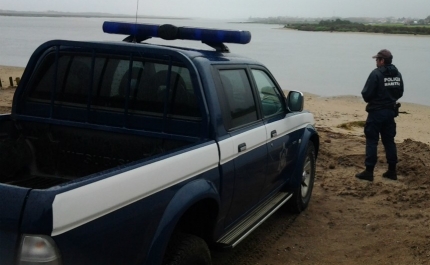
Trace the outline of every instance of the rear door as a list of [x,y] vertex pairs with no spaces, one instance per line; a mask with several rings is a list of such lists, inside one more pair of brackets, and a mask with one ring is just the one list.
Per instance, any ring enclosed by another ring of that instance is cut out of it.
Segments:
[[15,264],[15,260],[20,241],[20,226],[22,211],[29,189],[26,188],[16,187],[8,185],[0,184],[0,259],[0,264]]

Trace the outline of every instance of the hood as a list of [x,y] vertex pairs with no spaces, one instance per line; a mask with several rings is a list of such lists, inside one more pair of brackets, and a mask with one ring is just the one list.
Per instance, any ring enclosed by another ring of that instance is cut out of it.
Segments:
[[386,65],[379,68],[379,71],[385,76],[391,77],[398,76],[399,72],[397,68],[394,65],[390,64],[391,65]]

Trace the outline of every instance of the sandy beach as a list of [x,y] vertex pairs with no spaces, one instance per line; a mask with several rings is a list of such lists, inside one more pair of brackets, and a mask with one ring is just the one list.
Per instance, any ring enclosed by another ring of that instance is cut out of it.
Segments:
[[[24,68],[22,67],[0,66],[0,80],[1,84],[0,91],[0,113],[7,113],[11,111],[12,101],[13,96],[15,89],[17,85],[16,78],[21,78],[22,74],[23,74]],[[13,86],[11,86],[10,81],[10,76],[12,79]]]
[[[283,212],[277,213],[258,229],[252,235],[236,248],[226,253],[213,252],[214,264],[270,264],[274,265],[293,264],[430,264],[430,122],[430,106],[402,102],[400,117],[396,118],[397,128],[397,143],[399,160],[398,169],[399,179],[396,181],[386,180],[381,177],[387,166],[382,145],[378,148],[378,163],[375,169],[375,180],[371,183],[355,179],[354,174],[364,169],[364,156],[365,140],[362,127],[353,125],[366,120],[365,104],[360,96],[321,97],[317,95],[305,93],[305,108],[313,113],[321,139],[320,151],[317,162],[317,175],[312,199],[308,209],[298,216],[287,214]],[[21,77],[24,68],[0,66],[0,76],[3,86],[0,90],[0,113],[10,113],[14,88],[7,88],[9,76]]]
[[[317,127],[329,128],[335,131],[359,136],[363,134],[363,127],[351,127],[351,131],[338,127],[344,124],[361,121],[365,121],[367,116],[365,109],[366,103],[358,96],[321,97],[311,94],[305,94],[305,108],[312,112],[315,117]],[[430,106],[427,106],[404,102],[400,101],[402,105],[400,109],[400,115],[396,118],[397,132],[396,141],[401,142],[407,139],[411,139],[425,143],[430,145],[430,126],[427,122],[430,118]]]
[[10,85],[9,77],[12,77],[13,80],[13,84],[16,85],[15,79],[18,77],[20,78],[21,77],[24,70],[24,68],[22,67],[2,66],[0,66],[0,77],[2,85],[3,88],[11,86]]

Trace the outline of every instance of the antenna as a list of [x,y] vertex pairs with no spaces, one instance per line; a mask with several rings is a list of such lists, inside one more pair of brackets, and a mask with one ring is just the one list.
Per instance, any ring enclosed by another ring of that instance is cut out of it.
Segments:
[[138,11],[139,5],[139,0],[137,0],[137,4],[136,13],[136,19],[135,23],[137,24]]
[[[135,24],[137,25],[138,10],[139,4],[139,0],[137,0],[136,14],[135,17]],[[133,41],[131,42],[136,43],[136,35],[133,36]]]

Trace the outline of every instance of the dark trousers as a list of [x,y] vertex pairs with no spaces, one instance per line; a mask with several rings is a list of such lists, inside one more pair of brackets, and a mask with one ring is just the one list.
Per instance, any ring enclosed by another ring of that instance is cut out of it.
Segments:
[[374,167],[377,162],[377,148],[380,134],[381,139],[384,146],[386,155],[387,163],[394,166],[398,163],[396,145],[394,141],[396,133],[396,124],[394,118],[394,110],[388,109],[384,109],[382,110],[372,111],[368,113],[368,115],[365,126],[364,131],[366,138],[366,152],[365,167]]

